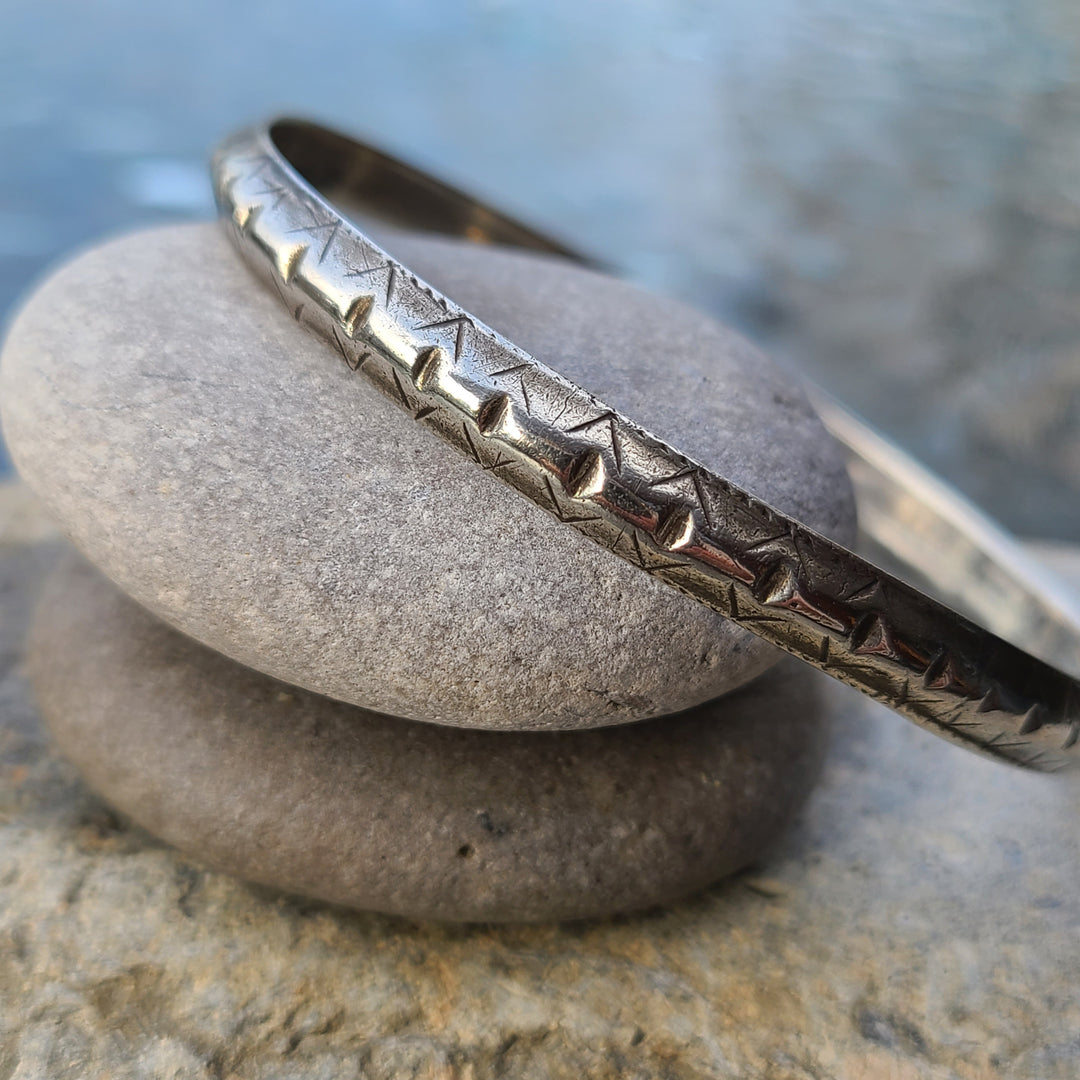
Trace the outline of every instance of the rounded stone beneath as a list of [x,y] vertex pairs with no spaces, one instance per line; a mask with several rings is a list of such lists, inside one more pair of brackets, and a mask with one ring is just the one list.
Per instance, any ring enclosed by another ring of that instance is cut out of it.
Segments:
[[680,716],[591,731],[506,733],[458,730],[378,715],[281,684],[214,653],[155,619],[84,562],[72,560],[58,571],[43,594],[30,640],[29,669],[41,711],[60,747],[101,795],[148,830],[205,862],[248,879],[351,906],[414,917],[463,921],[564,919],[645,908],[698,889],[759,857],[804,799],[821,768],[824,726],[816,673],[789,660],[744,690]]
[[[548,729],[603,726],[682,711],[747,682],[777,660],[773,648],[584,538],[448,447],[346,366],[328,345],[291,320],[273,291],[250,275],[215,224],[151,230],[106,244],[61,269],[29,299],[10,330],[0,370],[0,404],[6,436],[19,469],[77,545],[122,588],[171,624],[227,655],[276,678],[380,712],[459,726]],[[397,234],[390,245],[395,255],[497,330],[716,471],[842,542],[853,534],[853,504],[841,456],[797,388],[747,342],[699,312],[554,259]]]

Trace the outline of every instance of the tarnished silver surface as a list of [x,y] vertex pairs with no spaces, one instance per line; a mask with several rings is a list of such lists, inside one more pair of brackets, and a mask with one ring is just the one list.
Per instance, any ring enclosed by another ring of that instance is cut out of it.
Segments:
[[[1016,764],[1053,772],[1080,763],[1080,684],[1072,677],[1004,640],[710,472],[511,344],[419,279],[366,238],[336,207],[364,206],[416,227],[575,257],[573,253],[432,179],[340,135],[298,121],[281,121],[232,136],[214,154],[213,173],[217,202],[243,255],[278,290],[289,315],[328,338],[348,368],[370,377],[414,417],[561,520],[639,568],[944,737]],[[1062,640],[1076,650],[1076,631],[1061,617]],[[964,595],[970,582],[958,580],[953,591]]]

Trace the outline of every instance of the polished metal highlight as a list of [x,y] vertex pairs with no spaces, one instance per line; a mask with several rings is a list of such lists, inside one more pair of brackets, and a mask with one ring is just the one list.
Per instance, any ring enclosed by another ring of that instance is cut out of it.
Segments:
[[[415,418],[569,526],[650,574],[800,658],[960,745],[1027,767],[1053,772],[1080,763],[1080,683],[710,472],[513,345],[411,273],[369,240],[342,212],[357,206],[413,227],[576,258],[573,252],[394,159],[313,124],[285,120],[234,135],[214,155],[213,176],[218,205],[242,254],[277,290],[290,316],[328,338],[347,367],[371,379]],[[987,543],[977,520],[962,522],[945,507],[922,516],[953,544],[949,585],[959,600],[973,599],[982,617],[1004,632],[1035,633],[1061,663],[1080,662],[1080,621],[1020,566],[1008,566],[1018,548]],[[856,483],[872,500],[878,537],[905,536],[919,562],[932,559],[898,517],[903,499],[921,501],[920,472],[889,476],[897,461],[862,436],[864,428],[833,409],[833,426],[857,452]],[[994,602],[998,582],[1004,581],[1003,606]],[[1017,592],[1027,606],[1017,620]]]

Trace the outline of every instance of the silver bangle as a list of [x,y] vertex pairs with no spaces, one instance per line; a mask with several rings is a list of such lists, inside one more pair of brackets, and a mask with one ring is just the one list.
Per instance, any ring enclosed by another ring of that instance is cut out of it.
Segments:
[[[380,152],[307,122],[281,120],[231,136],[214,154],[212,170],[217,203],[243,256],[277,289],[290,315],[330,340],[347,367],[369,377],[421,422],[559,519],[636,566],[807,662],[959,744],[1026,767],[1053,772],[1080,762],[1080,682],[706,470],[519,349],[420,280],[369,240],[337,207],[361,205],[414,227],[577,258],[574,252]],[[853,450],[860,513],[869,508],[873,534],[901,556],[928,533],[949,557],[921,572],[1001,633],[1040,640],[1053,660],[1075,664],[1080,652],[1080,615],[1066,605],[1011,541],[903,455],[874,440],[858,422],[826,403],[825,417]]]

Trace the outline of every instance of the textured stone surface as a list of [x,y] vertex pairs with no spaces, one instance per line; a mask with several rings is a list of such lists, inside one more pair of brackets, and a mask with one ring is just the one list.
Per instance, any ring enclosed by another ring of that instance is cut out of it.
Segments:
[[281,684],[212,652],[153,618],[81,560],[71,560],[52,580],[42,602],[28,659],[36,697],[60,747],[98,793],[155,834],[213,865],[254,880],[351,906],[414,917],[475,921],[568,918],[643,909],[699,889],[758,857],[802,802],[819,772],[825,731],[819,705],[820,678],[790,658],[751,687],[685,714],[621,727],[556,733],[468,731],[380,716]]
[[[128,592],[177,627],[237,660],[294,684],[387,713],[463,726],[561,728],[605,725],[683,710],[747,681],[776,659],[771,648],[584,539],[445,446],[337,360],[331,348],[291,322],[273,291],[255,283],[214,225],[157,230],[115,241],[80,257],[40,287],[15,321],[4,349],[0,393],[6,435],[19,468],[80,547]],[[393,243],[402,260],[500,331],[704,463],[829,534],[847,539],[852,523],[850,492],[838,455],[800,393],[749,345],[703,315],[553,260],[398,236]]]
[[[13,659],[33,579],[48,553],[0,542],[0,867],[0,1075],[22,1080],[109,1075],[116,1080],[296,1080],[363,1076],[365,1080],[532,1080],[704,1080],[1074,1080],[1079,1071],[1080,847],[1075,826],[1080,799],[1076,786],[985,762],[928,735],[839,687],[830,695],[837,735],[824,778],[781,847],[761,865],[693,899],[640,916],[565,925],[440,927],[292,900],[182,859],[107,809],[47,746]],[[1069,559],[1080,582],[1080,551]]]

